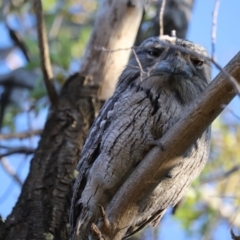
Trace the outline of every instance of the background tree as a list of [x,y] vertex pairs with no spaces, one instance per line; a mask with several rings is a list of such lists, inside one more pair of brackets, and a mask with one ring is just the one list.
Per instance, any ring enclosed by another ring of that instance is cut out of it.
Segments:
[[[68,233],[68,213],[71,184],[74,178],[74,171],[75,165],[79,158],[80,151],[88,130],[102,103],[112,92],[118,76],[127,61],[130,51],[119,51],[112,53],[101,51],[95,46],[109,49],[130,48],[138,31],[137,42],[153,34],[159,29],[157,25],[160,2],[146,5],[140,30],[138,28],[144,7],[141,2],[125,1],[126,5],[113,0],[112,5],[103,5],[105,13],[101,16],[101,6],[98,14],[96,24],[86,52],[80,63],[76,60],[82,53],[91,31],[97,5],[95,1],[83,1],[76,5],[73,0],[66,3],[59,1],[44,1],[44,18],[46,23],[49,40],[50,51],[56,88],[60,89],[69,73],[69,62],[73,65],[80,65],[82,75],[74,75],[65,84],[60,93],[58,108],[52,106],[39,146],[34,155],[29,175],[22,189],[21,195],[14,209],[8,218],[0,227],[1,233],[7,239],[18,239],[22,238],[39,239],[53,236],[57,239],[67,239]],[[237,197],[235,183],[239,182],[238,175],[239,163],[237,143],[239,139],[239,128],[235,121],[229,125],[228,121],[218,120],[214,125],[212,158],[201,178],[196,182],[187,195],[181,206],[176,210],[176,216],[187,230],[189,234],[197,233],[191,229],[196,222],[199,226],[199,233],[204,235],[206,239],[210,239],[214,231],[213,223],[217,228],[223,216],[232,224],[238,227],[237,219],[231,216],[236,212],[237,198],[231,198],[231,204],[232,212],[222,211],[226,206],[226,200],[218,197],[218,204],[214,198],[206,198],[209,194],[203,186],[214,187],[215,195],[221,196],[227,193]],[[19,103],[20,96],[12,91],[32,88],[35,84],[34,89],[26,99],[26,105],[19,107],[12,104],[7,104],[4,113],[3,130],[1,146],[1,164],[10,172],[7,166],[7,157],[14,153],[32,154],[35,147],[16,147],[12,141],[6,141],[13,136],[23,137],[12,133],[17,130],[12,121],[25,108],[29,114],[37,113],[47,106],[48,102],[39,71],[39,57],[36,39],[35,25],[31,19],[34,15],[31,3],[23,1],[6,1],[3,9],[11,16],[18,16],[25,36],[23,41],[28,48],[31,60],[26,69],[18,69],[2,76],[1,86],[4,93],[1,98],[1,110],[3,106],[3,96],[10,95],[19,98],[15,102]],[[168,34],[174,27],[181,38],[185,36],[187,25],[192,7],[192,1],[167,1],[164,18],[165,30]],[[33,131],[30,127],[25,135],[31,136],[41,131]],[[17,183],[22,184],[21,179],[17,174],[11,173]],[[6,22],[11,22],[4,11],[1,18]],[[8,102],[14,102],[10,96]],[[231,162],[225,159],[231,157]],[[120,5],[114,8],[114,4]],[[232,148],[226,148],[229,144]],[[222,184],[218,180],[223,179]]]

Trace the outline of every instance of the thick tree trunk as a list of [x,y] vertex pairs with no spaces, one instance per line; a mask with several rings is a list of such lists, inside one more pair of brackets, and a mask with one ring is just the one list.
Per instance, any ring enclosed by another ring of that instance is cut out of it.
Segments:
[[[100,1],[101,3],[96,19],[92,35],[83,58],[83,62],[80,70],[83,74],[91,76],[94,83],[99,83],[99,79],[101,79],[101,85],[99,91],[99,98],[106,101],[112,94],[119,76],[128,61],[128,57],[130,54],[130,48],[133,46],[140,23],[142,17],[144,0],[139,0],[109,1],[103,0],[105,1]],[[115,51],[112,52],[101,50],[101,48],[105,48],[107,50],[125,49],[127,50]]]
[[54,239],[68,239],[68,234],[67,227],[71,185],[74,178],[73,173],[86,135],[98,109],[96,89],[98,88],[84,86],[84,82],[85,78],[77,75],[75,75],[68,80],[63,89],[57,109],[51,109],[38,147],[32,160],[29,174],[26,180],[17,203],[12,212],[5,222],[5,230],[2,234],[1,239],[46,239],[46,236],[54,236]]

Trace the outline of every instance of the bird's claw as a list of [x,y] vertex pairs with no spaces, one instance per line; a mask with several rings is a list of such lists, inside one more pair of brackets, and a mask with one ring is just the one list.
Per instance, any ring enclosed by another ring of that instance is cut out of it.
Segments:
[[106,216],[105,210],[104,210],[103,206],[102,206],[98,204],[99,209],[100,213],[100,217],[98,221],[98,226],[94,223],[92,223],[91,227],[91,231],[93,238],[93,239],[100,240],[108,240],[110,239],[106,237],[107,235],[111,230],[110,226],[111,226],[109,221]]
[[111,225],[107,217],[104,209],[102,205],[98,204],[99,209],[101,218],[99,218],[99,223],[100,229],[103,231],[101,232],[108,233],[111,229]]
[[99,240],[105,240],[103,236],[102,235],[101,231],[99,229],[94,222],[93,224],[92,222],[91,229],[92,235],[94,239]]

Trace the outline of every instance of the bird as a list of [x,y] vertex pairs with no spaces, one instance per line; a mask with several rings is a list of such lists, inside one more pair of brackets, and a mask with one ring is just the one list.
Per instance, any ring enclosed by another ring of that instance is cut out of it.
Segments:
[[[186,40],[168,36],[147,38],[139,47],[134,47],[128,64],[120,76],[114,93],[105,103],[93,124],[83,147],[80,159],[77,165],[78,175],[73,186],[73,191],[70,212],[71,240],[78,240],[96,239],[90,235],[93,224],[97,225],[102,216],[98,206],[105,210],[116,193],[130,175],[153,147],[157,145],[157,141],[178,121],[183,113],[204,90],[210,82],[211,74],[211,69],[207,51],[203,46]],[[203,133],[182,156],[178,164],[171,169],[164,179],[159,182],[157,187],[143,200],[139,202],[138,213],[131,221],[131,226],[129,226],[123,239],[127,238],[144,228],[147,224],[156,225],[169,207],[174,207],[181,199],[194,179],[199,175],[207,161],[209,155],[210,127]]]

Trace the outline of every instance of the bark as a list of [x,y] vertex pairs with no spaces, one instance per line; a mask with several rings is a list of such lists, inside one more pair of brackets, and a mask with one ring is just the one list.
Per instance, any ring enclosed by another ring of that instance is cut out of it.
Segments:
[[69,194],[71,187],[71,183],[74,178],[73,174],[84,139],[94,118],[97,111],[96,88],[83,86],[85,78],[77,75],[74,75],[63,88],[57,109],[51,109],[38,147],[32,160],[29,174],[23,186],[22,191],[17,203],[12,212],[5,222],[5,228],[0,239],[44,239],[48,236],[53,235],[55,239],[68,239],[67,221],[68,223]]
[[[49,115],[41,137],[39,145],[31,162],[30,171],[28,176],[23,186],[22,191],[17,203],[12,212],[8,217],[5,222],[0,221],[0,239],[69,239],[68,224],[69,209],[71,194],[71,188],[74,178],[74,170],[79,157],[82,146],[89,129],[98,111],[101,104],[99,97],[103,83],[109,95],[113,89],[112,82],[115,84],[122,69],[127,62],[129,56],[129,52],[124,51],[119,55],[113,57],[96,50],[96,45],[110,49],[113,48],[125,48],[131,46],[135,39],[141,19],[143,8],[143,1],[120,1],[116,0],[108,1],[102,1],[88,48],[83,61],[81,74],[76,74],[68,79],[65,84],[60,95],[58,105],[50,108]],[[129,21],[131,21],[133,27],[129,28]],[[108,17],[105,20],[104,15]],[[99,65],[96,71],[96,65]]]
[[[107,236],[111,236],[110,239],[115,240],[122,239],[126,232],[126,226],[129,226],[130,222],[138,212],[138,202],[150,193],[166,175],[169,170],[178,163],[182,155],[190,146],[222,111],[224,106],[230,102],[236,94],[234,85],[226,77],[226,75],[221,72],[211,83],[203,93],[192,105],[183,116],[159,141],[159,147],[155,146],[141,162],[136,169],[119,190],[106,210],[106,213],[111,226],[111,231],[108,230]],[[236,78],[238,84],[240,84],[240,51],[228,64],[225,68],[226,71]]]

